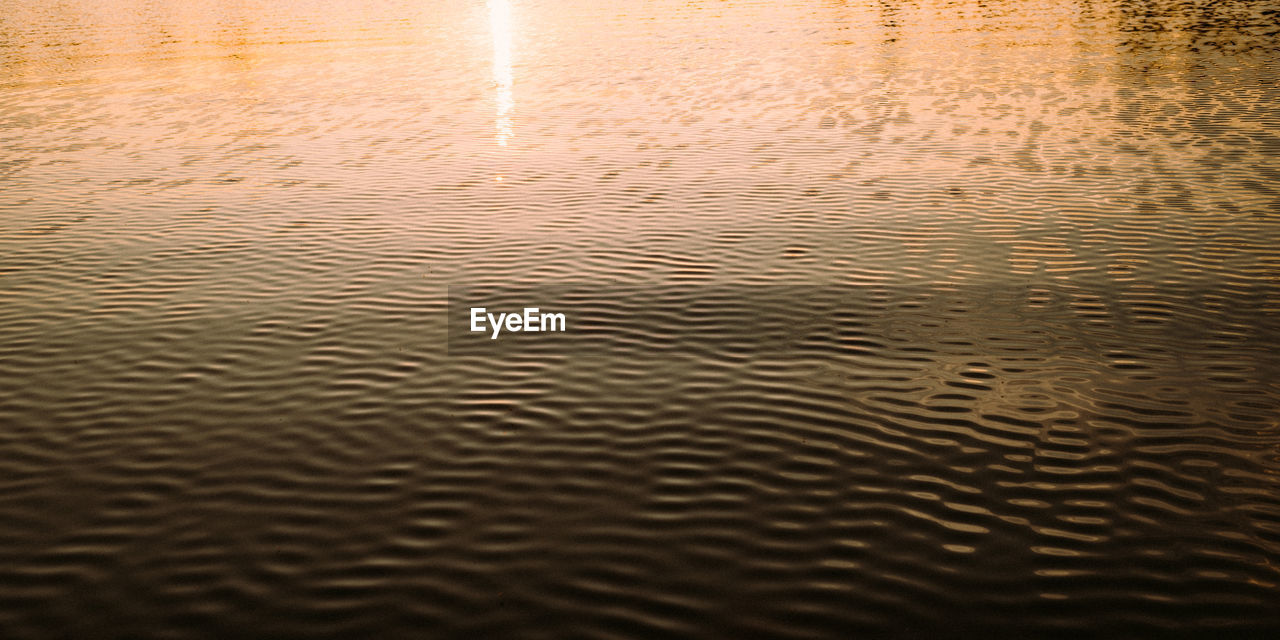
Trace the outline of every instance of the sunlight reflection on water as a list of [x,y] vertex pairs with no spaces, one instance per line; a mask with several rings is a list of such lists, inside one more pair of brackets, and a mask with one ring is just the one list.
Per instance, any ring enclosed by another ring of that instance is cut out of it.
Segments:
[[[1274,9],[1261,2],[1162,0],[2,0],[0,33],[0,638],[223,637],[248,628],[267,637],[711,637],[844,638],[917,624],[921,635],[1143,635],[1146,630],[1273,631],[1280,627],[1280,460],[1276,454],[1280,369],[1280,120]],[[446,291],[469,292],[496,311],[561,301],[584,333],[557,345],[532,332],[447,352]],[[546,301],[559,282],[584,285]]]
[[496,107],[495,138],[499,146],[507,146],[508,140],[514,136],[511,116],[511,112],[514,107],[512,60],[512,32],[510,0],[489,0],[490,20],[493,43],[493,78],[496,85]]

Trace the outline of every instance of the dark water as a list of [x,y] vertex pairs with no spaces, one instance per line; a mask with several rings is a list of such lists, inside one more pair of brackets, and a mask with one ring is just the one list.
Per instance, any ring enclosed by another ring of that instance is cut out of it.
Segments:
[[[741,2],[536,0],[477,2],[1,0],[0,25],[0,637],[717,637],[845,638],[862,631],[1060,635],[1280,632],[1280,14],[1266,2],[1182,0]],[[602,331],[469,347],[457,342],[458,290],[512,307],[570,283],[585,295],[560,299],[583,329]]]

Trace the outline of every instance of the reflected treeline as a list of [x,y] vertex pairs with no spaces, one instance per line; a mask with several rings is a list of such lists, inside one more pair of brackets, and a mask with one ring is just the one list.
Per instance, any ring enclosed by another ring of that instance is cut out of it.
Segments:
[[[1280,48],[1280,9],[1271,3],[1240,0],[1074,0],[1080,20],[1105,40],[1112,36],[1122,49],[1136,50],[1157,49],[1182,49],[1198,52],[1240,53],[1254,51],[1274,51]],[[885,31],[890,42],[896,40],[898,30],[917,30],[924,23],[946,20],[979,21],[975,28],[982,31],[1003,31],[1020,26],[1015,21],[1031,3],[1024,0],[971,0],[964,2],[932,0],[833,0],[828,4],[848,8],[857,8],[874,12],[876,25]]]
[[[237,2],[201,2],[179,5],[146,3],[133,0],[98,3],[75,3],[53,7],[34,2],[21,2],[0,12],[0,68],[19,68],[32,65],[61,69],[125,50],[164,56],[209,44],[239,47],[279,44],[282,25],[289,24],[291,34],[305,42],[378,38],[409,29],[428,9],[407,3],[372,24],[365,12],[329,8],[321,12],[308,9],[309,3],[278,5]],[[1094,42],[1113,41],[1124,50],[1188,50],[1192,52],[1273,52],[1280,48],[1280,10],[1274,3],[1246,0],[1075,0],[1068,3]],[[1025,26],[1020,20],[1030,5],[1060,6],[1051,0],[827,0],[826,6],[870,19],[888,42],[900,42],[903,33],[926,31],[935,24],[950,23],[981,32],[1007,32]],[[63,24],[66,28],[48,29],[49,24]]]
[[1156,49],[1181,49],[1204,53],[1211,52],[1234,53],[1275,51],[1280,43],[1280,10],[1272,3],[1242,0],[1110,0],[1103,2],[1081,1],[1086,8],[1112,8],[1122,47],[1139,50]]

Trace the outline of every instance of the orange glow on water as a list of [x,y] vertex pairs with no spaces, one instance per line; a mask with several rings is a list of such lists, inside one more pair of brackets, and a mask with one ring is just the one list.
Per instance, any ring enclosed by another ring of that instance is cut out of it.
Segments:
[[510,112],[514,109],[512,59],[512,32],[510,0],[489,0],[490,20],[493,45],[493,78],[496,88],[495,138],[499,146],[507,146],[508,140],[514,136]]

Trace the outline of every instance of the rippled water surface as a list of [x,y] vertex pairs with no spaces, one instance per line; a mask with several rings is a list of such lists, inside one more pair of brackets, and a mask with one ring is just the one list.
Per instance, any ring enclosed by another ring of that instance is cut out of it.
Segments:
[[[0,0],[0,637],[719,637],[845,638],[859,631],[1073,633],[1280,631],[1280,16],[1270,3],[1239,0],[442,1]],[[451,340],[458,290],[513,305],[567,284],[585,291],[570,316],[611,336],[591,344],[535,339],[465,350]]]

